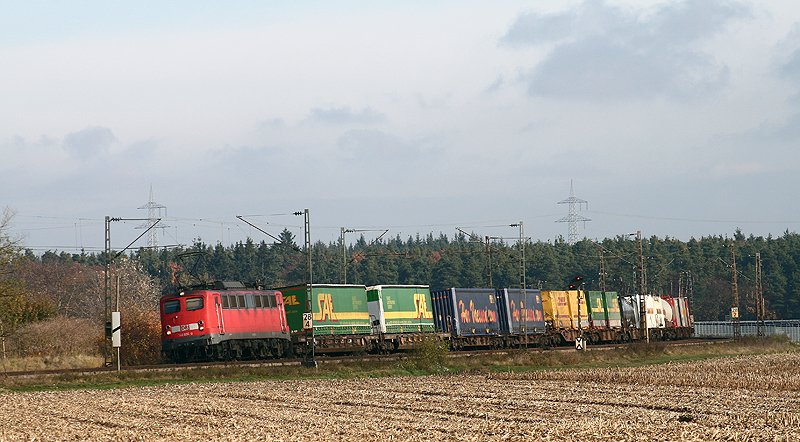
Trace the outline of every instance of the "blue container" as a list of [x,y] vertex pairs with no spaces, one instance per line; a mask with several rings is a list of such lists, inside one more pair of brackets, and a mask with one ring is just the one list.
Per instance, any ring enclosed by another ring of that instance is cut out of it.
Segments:
[[499,315],[501,331],[505,334],[537,334],[545,332],[546,330],[542,305],[541,292],[539,289],[526,289],[524,298],[519,288],[513,289],[505,288],[496,290],[498,302],[500,306],[500,315]]
[[431,295],[434,312],[434,321],[438,331],[452,334],[454,336],[478,336],[497,335],[501,334],[500,319],[500,311],[495,290],[491,288],[451,288],[444,290],[432,291]]

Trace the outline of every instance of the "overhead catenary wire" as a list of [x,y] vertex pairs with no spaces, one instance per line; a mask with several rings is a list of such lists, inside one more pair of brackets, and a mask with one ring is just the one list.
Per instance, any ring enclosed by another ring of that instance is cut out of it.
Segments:
[[593,213],[620,217],[633,218],[668,221],[687,222],[723,223],[757,224],[796,224],[800,223],[800,220],[771,220],[767,221],[757,220],[717,219],[669,217],[635,214],[628,214],[594,210],[587,210],[586,213]]

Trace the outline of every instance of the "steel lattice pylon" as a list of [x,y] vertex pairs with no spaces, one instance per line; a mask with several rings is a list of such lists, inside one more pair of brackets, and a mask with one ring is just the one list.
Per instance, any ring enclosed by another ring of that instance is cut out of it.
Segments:
[[588,210],[588,201],[580,199],[574,196],[574,190],[572,180],[570,182],[570,197],[557,203],[560,204],[568,204],[568,215],[556,221],[557,222],[564,222],[568,223],[568,236],[567,238],[568,244],[572,245],[576,243],[578,239],[578,230],[577,223],[590,221],[592,220],[577,213],[584,205]]
[[[153,189],[151,184],[148,204],[138,207],[138,209],[148,209],[148,220],[144,223],[136,227],[140,229],[148,228],[154,224],[156,220],[162,218],[162,210],[164,211],[164,215],[166,215],[166,206],[155,202],[153,194]],[[149,248],[154,249],[158,247],[158,242],[157,229],[163,229],[170,226],[162,225],[150,230],[147,235],[147,244]]]

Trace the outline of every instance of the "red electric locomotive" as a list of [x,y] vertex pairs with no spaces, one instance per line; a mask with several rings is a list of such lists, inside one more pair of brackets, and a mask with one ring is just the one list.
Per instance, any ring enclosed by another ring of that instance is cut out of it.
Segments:
[[216,282],[212,284],[183,289],[177,293],[163,296],[160,301],[162,352],[164,358],[171,361],[252,359],[287,356],[290,351],[290,338],[282,295],[279,291],[248,287],[238,282]]

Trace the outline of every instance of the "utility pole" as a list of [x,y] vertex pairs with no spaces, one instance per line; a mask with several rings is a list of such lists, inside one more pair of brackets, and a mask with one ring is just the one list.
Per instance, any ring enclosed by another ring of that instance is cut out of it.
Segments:
[[[585,331],[582,326],[581,311],[581,301],[583,293],[584,278],[580,275],[576,275],[568,286],[569,291],[576,290],[577,318],[576,326],[579,331],[579,335],[576,339],[576,350],[585,350]],[[587,325],[589,322],[589,315],[587,317]],[[587,306],[587,315],[588,315],[588,305]],[[588,303],[588,299],[585,300]]]
[[110,286],[111,254],[110,222],[118,219],[105,216],[105,249],[104,292],[105,305],[104,310],[105,325],[106,345],[104,345],[104,366],[110,366],[113,362],[113,357],[110,350],[111,328],[111,299]]
[[105,216],[105,248],[104,297],[105,340],[104,351],[104,366],[111,366],[113,363],[113,357],[111,349],[112,339],[112,303],[110,289],[110,276],[111,266],[114,260],[122,254],[143,236],[153,229],[162,219],[156,218],[151,225],[134,240],[121,250],[112,256],[111,249],[110,222],[115,221],[145,221],[150,219],[130,218],[117,218]]
[[[310,223],[310,217],[309,208],[302,211],[294,212],[295,216],[304,215],[304,231],[305,247],[307,262],[306,309],[312,316],[312,322],[313,320],[312,300],[313,292],[312,250],[311,246]],[[312,368],[316,368],[317,364],[315,360],[315,342],[313,325],[313,321],[311,328],[307,331],[305,359],[302,365]]]
[[345,233],[355,232],[353,229],[346,229],[345,227],[341,227],[340,233],[341,237],[342,248],[343,264],[343,284],[347,284],[347,269],[348,265],[347,258],[347,247],[345,241]]
[[638,248],[639,258],[637,267],[638,275],[639,288],[638,288],[640,300],[640,320],[641,328],[645,333],[647,342],[649,343],[649,330],[647,322],[646,293],[646,279],[644,258],[643,249],[643,240],[641,231],[637,231],[635,234],[638,242]]
[[757,336],[765,336],[765,326],[764,322],[765,318],[765,307],[762,280],[762,265],[760,252],[756,253],[755,285],[756,297],[755,295],[756,307],[757,331]]
[[[115,311],[117,316],[115,321],[115,313],[112,312],[112,346],[116,347],[116,353],[117,371],[121,371],[120,343],[115,343],[114,332],[113,328],[115,322],[119,322],[122,319],[118,316],[120,311],[120,293],[121,275],[117,274],[116,277],[116,294]],[[121,328],[121,324],[117,323],[116,326]]]
[[740,302],[737,277],[735,243],[732,240],[730,244],[731,256],[732,284],[732,298],[731,317],[733,324],[733,334],[734,338],[740,338],[741,334],[739,312],[739,306]]
[[597,245],[599,246],[599,287],[602,292],[606,292],[606,272],[604,256],[603,250],[602,246]]
[[690,321],[694,311],[693,290],[693,284],[691,271],[682,272],[682,279],[686,278],[684,283],[683,281],[683,289],[684,295],[687,299],[689,305]]
[[519,227],[519,238],[520,260],[520,299],[519,306],[521,315],[520,316],[520,329],[526,348],[527,346],[526,326],[527,324],[527,308],[524,303],[527,302],[526,291],[526,279],[525,256],[525,242],[523,222],[521,219],[518,223],[508,225],[511,227]]
[[485,238],[485,242],[487,257],[487,269],[488,287],[493,288],[492,267],[492,251],[490,241],[490,236],[486,235]]

